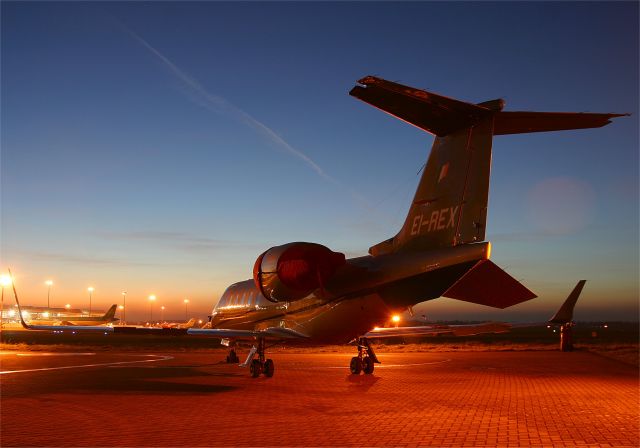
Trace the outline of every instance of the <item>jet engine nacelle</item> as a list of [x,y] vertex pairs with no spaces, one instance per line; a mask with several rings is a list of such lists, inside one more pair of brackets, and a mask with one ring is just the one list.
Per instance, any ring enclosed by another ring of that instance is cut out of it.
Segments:
[[258,257],[254,266],[253,277],[256,285],[264,297],[273,302],[284,302],[300,300],[315,290],[323,287],[340,266],[344,265],[346,261],[343,253],[334,252],[321,244],[302,242],[296,242],[270,248]]

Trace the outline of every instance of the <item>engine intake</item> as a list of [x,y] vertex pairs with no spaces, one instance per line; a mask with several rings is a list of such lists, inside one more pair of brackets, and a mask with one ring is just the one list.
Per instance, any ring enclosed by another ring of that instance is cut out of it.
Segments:
[[261,292],[264,297],[273,302],[283,302],[300,300],[318,288],[322,288],[333,275],[346,262],[344,253],[334,252],[321,244],[302,242],[296,242],[270,248],[258,257],[254,266],[253,276],[256,286]]

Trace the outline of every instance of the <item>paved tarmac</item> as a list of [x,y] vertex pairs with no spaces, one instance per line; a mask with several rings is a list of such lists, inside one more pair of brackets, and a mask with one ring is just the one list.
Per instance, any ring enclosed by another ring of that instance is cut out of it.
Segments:
[[585,352],[466,352],[384,353],[373,375],[349,376],[347,367],[351,354],[306,354],[272,353],[277,369],[274,378],[250,378],[246,369],[220,363],[223,352],[208,353],[106,352],[73,354],[1,352],[1,446],[443,446],[636,446],[640,445],[638,368]]

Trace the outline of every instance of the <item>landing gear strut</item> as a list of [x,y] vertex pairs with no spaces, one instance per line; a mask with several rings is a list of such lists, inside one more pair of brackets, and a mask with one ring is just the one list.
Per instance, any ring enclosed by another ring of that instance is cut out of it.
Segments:
[[266,377],[272,377],[274,373],[274,362],[270,359],[265,359],[265,342],[264,338],[260,337],[257,342],[257,346],[253,346],[249,353],[247,359],[243,365],[245,366],[249,365],[251,377],[255,378],[262,374]]
[[350,364],[350,370],[352,374],[359,375],[361,371],[367,374],[372,374],[374,370],[374,363],[380,363],[372,347],[367,338],[362,337],[358,339],[358,356],[352,358]]
[[229,352],[226,358],[226,362],[229,363],[239,363],[239,359],[235,350],[235,347],[231,347],[229,350]]

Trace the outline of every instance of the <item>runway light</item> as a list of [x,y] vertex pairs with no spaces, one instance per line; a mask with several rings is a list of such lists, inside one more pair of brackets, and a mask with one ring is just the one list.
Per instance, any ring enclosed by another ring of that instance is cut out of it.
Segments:
[[6,275],[2,275],[1,277],[0,275],[0,284],[2,287],[9,286],[12,282],[11,277],[10,277]]
[[8,312],[8,316],[10,317],[14,317],[15,315],[15,311],[14,309],[10,309]]
[[41,315],[45,318],[49,318],[49,312],[45,312]]
[[400,316],[398,315],[394,315],[392,316],[392,320],[394,323],[398,323],[400,320]]

